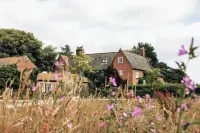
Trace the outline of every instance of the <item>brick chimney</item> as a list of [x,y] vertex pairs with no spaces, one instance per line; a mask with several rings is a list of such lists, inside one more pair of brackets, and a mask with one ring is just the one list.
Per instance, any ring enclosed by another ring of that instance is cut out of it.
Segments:
[[77,45],[76,54],[77,55],[81,54],[79,53],[81,52],[85,53],[84,52],[83,46],[79,47]]
[[140,55],[144,57],[145,57],[145,53],[146,55],[145,50],[143,46],[140,51]]

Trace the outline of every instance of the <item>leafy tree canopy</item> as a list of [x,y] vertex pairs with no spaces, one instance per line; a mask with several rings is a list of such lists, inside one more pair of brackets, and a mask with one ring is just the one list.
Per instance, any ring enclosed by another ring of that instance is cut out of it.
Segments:
[[71,55],[75,52],[72,52],[70,46],[68,44],[63,47],[61,47],[61,51],[60,54],[65,55],[69,58],[73,59],[72,58],[73,56]]
[[[9,85],[12,79],[13,80],[14,78],[14,81],[12,85],[13,86],[10,86],[10,88],[17,89],[18,89],[19,85],[20,80],[19,82],[20,73],[17,69],[17,66],[15,65],[3,65],[5,66],[0,66],[0,89],[5,89],[6,85],[6,82],[8,83],[7,85]],[[9,86],[6,86],[8,87],[9,87]]]
[[11,29],[0,29],[0,58],[7,57],[19,56],[23,56],[26,55],[40,70],[44,70],[48,71],[49,70],[46,65],[49,65],[56,60],[52,58],[55,56],[54,48],[50,46],[48,46],[43,49],[42,50],[43,43],[36,38],[35,37],[33,34],[33,33],[26,32],[21,30]]
[[93,69],[92,68],[91,63],[93,62],[93,58],[91,58],[91,57],[87,55],[82,52],[81,51],[79,55],[75,55],[73,58],[73,66],[70,67],[70,70],[74,73],[79,74],[87,72],[92,72]]

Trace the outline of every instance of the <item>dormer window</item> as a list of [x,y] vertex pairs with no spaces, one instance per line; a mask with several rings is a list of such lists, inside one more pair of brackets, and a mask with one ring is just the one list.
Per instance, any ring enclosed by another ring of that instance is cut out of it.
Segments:
[[103,59],[102,64],[107,64],[107,59]]
[[118,57],[118,63],[121,64],[123,63],[123,57]]

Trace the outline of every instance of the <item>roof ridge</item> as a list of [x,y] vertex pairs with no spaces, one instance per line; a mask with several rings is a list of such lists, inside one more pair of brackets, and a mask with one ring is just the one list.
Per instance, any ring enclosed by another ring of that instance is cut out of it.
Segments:
[[0,58],[0,59],[4,59],[13,58],[22,58],[27,56],[25,55],[23,56],[16,56],[8,57],[4,57]]
[[97,54],[101,54],[112,53],[118,53],[116,52],[103,52],[105,53],[101,52],[103,53],[90,53],[85,55]]

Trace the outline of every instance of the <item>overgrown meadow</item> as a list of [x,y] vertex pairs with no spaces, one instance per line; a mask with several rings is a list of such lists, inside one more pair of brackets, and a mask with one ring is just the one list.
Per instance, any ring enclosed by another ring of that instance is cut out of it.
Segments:
[[[2,95],[0,105],[1,105],[0,112],[1,121],[0,122],[0,132],[5,133],[82,133],[152,133],[199,133],[200,129],[200,99],[195,93],[196,87],[195,83],[187,76],[183,78],[182,83],[186,88],[179,92],[179,96],[178,97],[168,92],[164,93],[157,91],[155,87],[153,98],[148,93],[143,97],[135,95],[134,90],[128,90],[127,88],[123,90],[121,88],[115,89],[116,83],[114,78],[110,77],[110,89],[110,96],[105,98],[100,97],[101,94],[97,93],[95,95],[85,98],[79,96],[82,88],[82,79],[76,80],[73,84],[71,83],[67,86],[52,89],[51,93],[48,95],[42,95],[40,85],[29,87],[25,85],[28,80],[30,74],[26,74],[21,80],[20,86],[18,92],[14,93],[11,98],[10,93],[9,84]],[[188,62],[197,56],[194,53],[197,48],[193,46],[193,40],[188,51],[183,45],[179,51],[179,56],[188,56]],[[177,63],[182,70],[186,71],[188,63],[181,62]],[[57,78],[62,78],[57,75]]]

